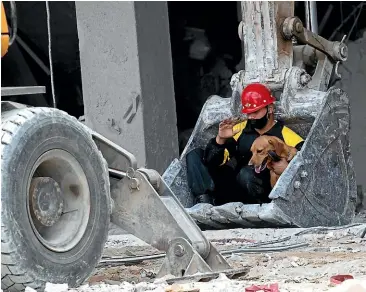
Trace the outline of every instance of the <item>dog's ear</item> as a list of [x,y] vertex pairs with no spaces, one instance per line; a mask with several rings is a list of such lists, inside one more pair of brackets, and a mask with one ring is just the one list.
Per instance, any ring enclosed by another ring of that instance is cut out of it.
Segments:
[[285,149],[284,144],[283,142],[282,144],[282,140],[281,142],[277,142],[277,145],[275,149],[276,149],[276,153],[280,156],[286,155],[285,156],[288,154],[283,154]]
[[268,143],[274,146],[275,151],[277,155],[282,156],[283,156],[283,153],[285,149],[284,148],[284,144],[279,141],[278,140],[274,138],[270,138],[268,141]]
[[268,143],[273,146],[274,146],[275,149],[277,149],[278,141],[274,138],[272,137],[268,139]]
[[272,138],[269,138],[268,140],[268,144],[272,146],[273,146],[274,150],[275,150],[276,154],[279,154],[276,149],[277,149],[277,144],[278,144],[276,140]]

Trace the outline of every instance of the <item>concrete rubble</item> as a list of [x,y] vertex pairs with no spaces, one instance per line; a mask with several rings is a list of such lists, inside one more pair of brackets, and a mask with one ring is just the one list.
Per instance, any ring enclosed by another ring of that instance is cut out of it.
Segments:
[[[249,273],[229,280],[224,274],[208,282],[184,282],[168,284],[165,279],[155,279],[155,275],[161,264],[161,259],[126,265],[99,265],[96,269],[94,274],[83,286],[76,288],[69,288],[64,284],[47,284],[45,292],[91,292],[95,291],[126,292],[142,292],[146,291],[165,292],[206,292],[210,291],[235,292],[243,292],[247,288],[253,285],[268,285],[278,283],[279,291],[284,292],[324,291],[341,292],[366,291],[366,264],[364,260],[366,256],[366,238],[361,238],[362,231],[366,228],[366,223],[360,223],[342,227],[329,228],[289,229],[238,229],[214,231],[204,231],[205,235],[220,251],[236,249],[249,246],[253,243],[265,242],[291,236],[288,240],[281,243],[266,245],[266,247],[286,245],[305,242],[310,244],[306,247],[279,252],[247,253],[236,253],[226,256],[228,261],[233,268],[249,267]],[[119,229],[112,227],[108,241],[105,247],[103,258],[148,255],[159,252],[144,242],[129,234],[126,234]],[[352,275],[355,279],[346,281],[336,287],[332,287],[330,278],[336,275]],[[27,292],[34,292],[28,288]]]
[[[198,282],[182,284],[177,284],[169,285],[165,282],[161,282],[157,281],[153,283],[146,283],[146,282],[135,284],[124,282],[118,285],[113,285],[102,283],[91,286],[87,285],[84,285],[77,289],[62,290],[62,287],[59,291],[57,286],[63,286],[64,284],[55,285],[51,286],[56,289],[51,291],[70,292],[92,292],[96,291],[125,292],[141,292],[145,291],[160,292],[209,292],[213,291],[226,292],[241,292],[250,286],[252,286],[252,282],[244,281],[229,280],[223,273],[218,278],[208,282]],[[317,284],[307,283],[301,284],[281,283],[279,292],[295,292],[318,291],[341,292],[362,292],[366,291],[366,276],[362,279],[347,280],[341,284],[331,288],[330,286],[323,289],[319,288]],[[36,290],[25,290],[31,292]]]

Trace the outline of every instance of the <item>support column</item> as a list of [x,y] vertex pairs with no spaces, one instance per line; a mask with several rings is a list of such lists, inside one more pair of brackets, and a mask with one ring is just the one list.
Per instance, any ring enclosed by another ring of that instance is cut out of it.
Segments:
[[94,130],[136,155],[140,167],[153,168],[162,173],[174,158],[178,157],[178,137],[176,123],[176,111],[174,93],[167,2],[76,2],[76,12],[78,28],[84,104],[86,124]]

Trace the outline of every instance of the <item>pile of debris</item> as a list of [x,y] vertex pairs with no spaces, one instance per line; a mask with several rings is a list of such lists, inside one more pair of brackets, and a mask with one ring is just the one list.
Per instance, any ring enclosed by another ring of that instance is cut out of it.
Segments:
[[[218,278],[209,282],[196,282],[192,283],[168,285],[165,281],[157,281],[153,283],[145,283],[133,284],[126,282],[119,285],[111,285],[102,283],[94,286],[84,285],[77,289],[68,289],[67,284],[53,284],[47,283],[45,292],[108,292],[142,292],[146,291],[157,292],[210,292],[214,291],[225,292],[253,292],[257,291],[270,292],[295,292],[318,291],[341,292],[362,292],[366,291],[366,279],[348,279],[338,285],[333,283],[332,282],[329,286],[335,285],[336,286],[325,290],[321,289],[315,284],[295,284],[283,283],[280,288],[278,283],[263,285],[250,284],[246,281],[236,281],[228,279],[223,273]],[[36,292],[36,291],[28,287],[27,286],[26,292]]]
[[[213,231],[204,231],[205,235],[212,243],[226,258],[232,267],[237,268],[248,267],[247,273],[230,279],[223,274],[208,282],[199,282],[191,280],[177,281],[171,276],[156,280],[155,276],[162,262],[162,257],[152,258],[152,254],[161,253],[145,243],[129,234],[115,234],[110,236],[100,265],[86,284],[78,288],[68,288],[66,284],[47,284],[45,292],[90,292],[95,291],[142,292],[146,291],[165,292],[191,292],[220,291],[224,292],[281,291],[295,292],[312,291],[328,291],[337,292],[366,291],[366,264],[363,260],[366,256],[366,240],[365,236],[366,224],[359,223],[335,228],[321,227],[305,229],[240,229]],[[269,249],[265,252],[247,252],[250,246],[256,244]],[[141,261],[132,261],[135,257],[144,255],[151,258]],[[301,242],[308,245],[295,249],[285,249],[286,246],[300,246]],[[117,263],[121,258],[132,262]],[[30,288],[26,288],[28,292],[34,292]],[[110,260],[109,264],[105,263]]]

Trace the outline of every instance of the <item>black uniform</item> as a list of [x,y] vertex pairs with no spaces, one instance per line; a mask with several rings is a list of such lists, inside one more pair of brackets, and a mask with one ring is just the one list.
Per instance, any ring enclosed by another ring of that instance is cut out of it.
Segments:
[[[195,149],[187,154],[187,172],[188,184],[194,196],[199,197],[204,194],[208,194],[214,198],[216,206],[229,202],[258,203],[270,202],[268,196],[271,190],[269,169],[265,169],[261,173],[257,174],[252,167],[247,165],[252,155],[250,149],[255,139],[260,136],[258,132],[252,128],[250,124],[245,121],[234,127],[234,131],[239,128],[240,132],[233,137],[227,140],[225,144],[221,145],[216,143],[216,138],[212,138],[207,145],[205,149]],[[295,147],[299,150],[304,142],[302,138],[282,123],[278,121],[265,135],[275,136],[284,141],[287,145]]]

